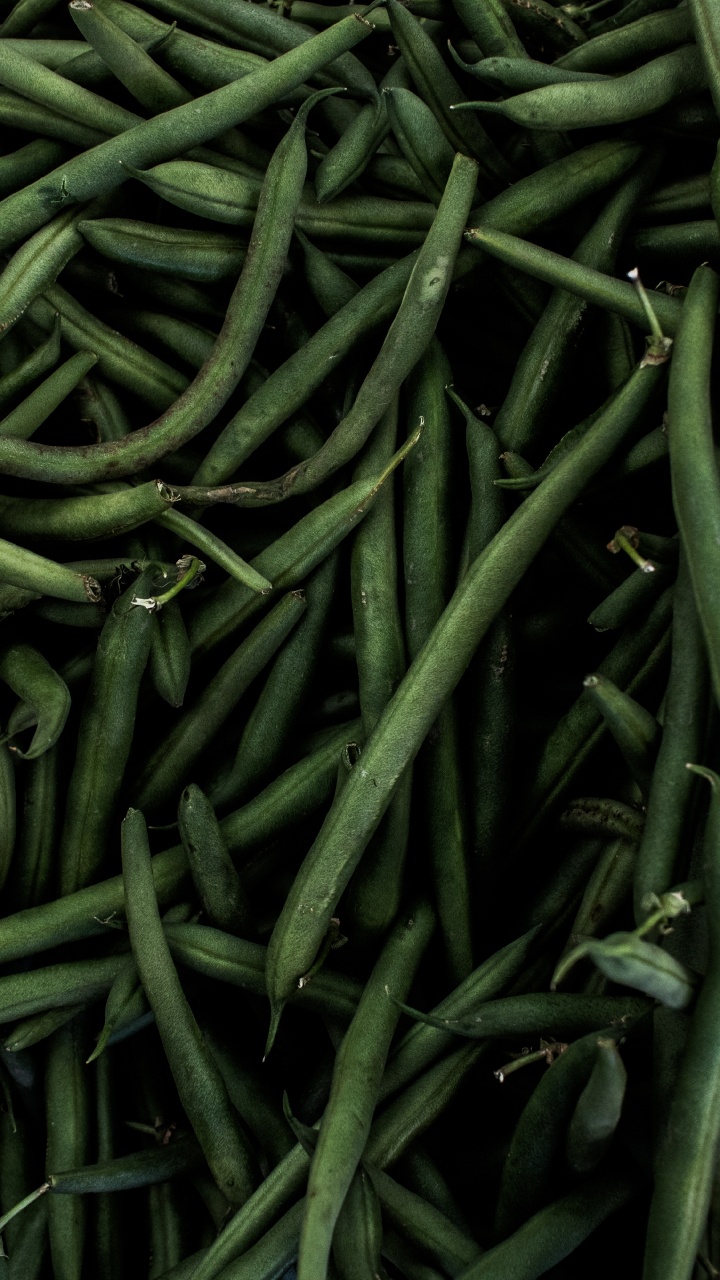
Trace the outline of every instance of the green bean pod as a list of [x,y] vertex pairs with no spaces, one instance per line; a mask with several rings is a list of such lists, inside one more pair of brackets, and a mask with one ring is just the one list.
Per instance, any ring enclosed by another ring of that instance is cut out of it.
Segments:
[[187,783],[195,766],[219,729],[232,713],[243,693],[267,664],[301,617],[306,607],[303,592],[288,593],[257,626],[218,671],[193,705],[179,717],[161,745],[151,754],[135,785],[135,793],[143,809],[156,809],[171,798],[175,792]]
[[659,565],[653,573],[633,572],[602,601],[588,616],[588,624],[600,631],[619,628],[635,620],[652,606],[671,581],[671,571],[665,566]]
[[597,1056],[588,1081],[579,1098],[569,1124],[566,1143],[566,1158],[574,1172],[584,1174],[593,1169],[604,1155],[611,1142],[619,1121],[625,1094],[626,1072],[615,1041],[601,1038],[597,1044]]
[[628,18],[617,27],[613,22],[612,29],[605,32],[595,31],[584,44],[561,55],[557,60],[558,68],[580,72],[611,72],[646,59],[652,54],[664,52],[688,41],[692,35],[692,21],[688,8],[667,6],[670,12],[664,12],[658,5],[658,11],[636,16],[633,21]]
[[[46,1161],[49,1167],[82,1165],[89,1155],[90,1104],[87,1079],[80,1051],[80,1039],[83,1023],[82,1018],[56,1031],[49,1045],[45,1084],[47,1129]],[[78,1196],[63,1200],[52,1198],[48,1203],[49,1237],[53,1271],[58,1280],[80,1280],[85,1249],[86,1212],[82,1199]]]
[[364,749],[361,768],[353,772],[344,791],[334,805],[293,884],[272,935],[268,950],[268,991],[275,1018],[299,976],[312,965],[339,898],[391,798],[400,774],[417,752],[441,708],[457,684],[481,639],[558,521],[597,469],[609,460],[657,384],[657,369],[639,367],[609,408],[590,429],[578,446],[517,510],[466,573],[449,604],[388,705]]
[[186,627],[177,600],[169,600],[155,616],[150,652],[150,669],[153,685],[157,693],[171,706],[177,708],[182,706],[190,674],[190,650]]
[[590,877],[571,927],[569,945],[574,945],[586,936],[596,936],[614,919],[625,904],[630,893],[638,850],[638,842],[620,836],[610,841]]
[[605,77],[601,74],[564,69],[561,58],[556,64],[548,64],[530,59],[525,52],[509,55],[488,56],[475,63],[465,63],[450,45],[454,60],[466,73],[488,84],[498,93],[521,93],[552,84],[574,82],[585,82],[589,80],[601,80]]
[[420,94],[431,109],[454,151],[472,155],[478,162],[482,186],[495,190],[512,180],[513,174],[504,157],[479,123],[474,117],[460,118],[451,114],[450,105],[463,100],[464,94],[427,33],[416,18],[395,0],[389,0],[388,7],[393,34]]
[[0,378],[0,411],[5,411],[7,405],[36,380],[51,370],[57,364],[60,354],[60,319],[56,317],[50,335],[10,372]]
[[189,1171],[202,1159],[202,1153],[194,1138],[188,1135],[175,1137],[165,1145],[158,1144],[135,1153],[98,1163],[60,1171],[49,1170],[47,1177],[51,1192],[71,1195],[104,1194],[153,1185]]
[[720,779],[708,769],[693,767],[710,782],[712,790],[709,819],[705,835],[704,875],[710,947],[708,968],[692,1018],[667,1115],[663,1117],[654,1170],[654,1190],[650,1209],[643,1275],[648,1280],[668,1274],[667,1267],[681,1280],[691,1277],[706,1220],[711,1196],[717,1140],[720,1129],[720,1099],[718,1095],[717,989],[720,976],[718,939],[720,816],[718,797]]
[[217,810],[245,799],[270,780],[287,746],[292,728],[296,724],[305,703],[308,686],[318,666],[321,643],[326,627],[338,576],[338,553],[331,553],[310,576],[305,591],[306,611],[278,652],[258,700],[246,720],[233,762],[226,774],[212,779],[208,787],[208,797]]
[[122,957],[109,989],[105,1006],[103,1025],[94,1049],[88,1058],[87,1064],[100,1057],[115,1031],[131,1022],[134,1018],[146,1011],[148,1006],[142,989],[134,955],[130,952]]
[[149,656],[153,615],[135,604],[136,596],[151,595],[156,576],[152,569],[141,576],[116,602],[103,627],[94,659],[89,689],[84,703],[60,844],[59,873],[61,893],[68,894],[96,880],[100,869],[109,862],[110,840],[119,794],[131,748],[141,679]]
[[17,732],[16,723],[29,723],[37,726],[28,750],[22,751],[17,745],[10,743],[10,747],[20,758],[30,760],[35,759],[54,746],[63,730],[69,713],[71,700],[67,685],[39,652],[26,644],[11,644],[0,651],[0,676],[18,696],[21,701],[11,714],[7,723],[7,739],[13,738]]
[[[249,852],[270,841],[279,833],[318,814],[330,800],[337,773],[337,760],[342,744],[348,740],[348,726],[343,725],[315,751],[291,767],[248,804],[223,820],[221,827],[231,853]],[[37,952],[66,941],[104,933],[106,928],[101,921],[122,912],[124,900],[122,878],[117,876],[71,895],[5,918],[0,927],[0,953],[3,959]],[[176,901],[190,884],[189,869],[181,845],[153,857],[153,872],[158,898],[165,905]]]
[[79,1016],[88,1005],[84,1003],[43,1011],[21,1020],[9,1033],[3,1042],[5,1052],[18,1053],[42,1041],[51,1035],[58,1029]]
[[10,497],[3,499],[0,528],[4,532],[15,532],[20,536],[30,540],[47,539],[85,541],[113,537],[132,530],[164,513],[172,499],[172,491],[160,481],[150,481],[134,487],[122,486],[118,491],[89,496],[50,498],[24,498]]
[[[5,196],[20,189],[37,178],[42,176],[68,156],[68,148],[60,142],[45,138],[39,137],[0,157],[0,196]],[[34,46],[40,42],[32,41]]]
[[504,1241],[491,1249],[463,1273],[462,1280],[536,1280],[574,1251],[605,1220],[629,1203],[643,1188],[642,1178],[635,1168],[622,1166],[587,1181],[582,1186],[541,1210]]
[[109,70],[128,90],[140,105],[154,114],[190,101],[191,95],[171,75],[157,64],[145,49],[117,26],[101,9],[85,0],[70,0],[69,13],[81,33]]
[[406,88],[393,86],[384,89],[390,125],[403,153],[435,205],[439,204],[453,163],[453,150],[430,107],[419,97]]
[[100,585],[90,576],[74,572],[74,570],[0,538],[0,581],[36,594],[79,603],[97,603],[100,597]]
[[687,823],[694,787],[694,777],[684,766],[700,755],[705,734],[707,713],[708,669],[701,630],[684,552],[682,551],[673,608],[673,635],[670,678],[665,703],[662,735],[648,800],[645,828],[636,863],[634,893],[636,923],[640,924],[647,914],[643,903],[649,893],[662,894],[676,881],[682,869],[680,861],[686,837]]
[[[59,822],[58,805],[58,779],[59,753],[57,748],[52,748],[32,762],[26,772],[22,801],[22,819],[19,825],[18,842],[18,857],[13,863],[6,891],[8,903],[16,911],[32,907],[48,900],[52,893]],[[12,848],[12,824],[6,796],[3,806],[5,838]],[[8,854],[6,845],[0,865],[7,866]]]
[[601,940],[591,939],[581,943],[559,963],[553,976],[553,987],[557,984],[576,960],[586,956],[592,960],[603,975],[613,982],[632,987],[674,1009],[684,1008],[694,999],[696,983],[693,974],[667,950],[632,933],[617,932]]
[[407,1237],[424,1252],[429,1253],[440,1266],[451,1274],[458,1274],[479,1257],[482,1251],[477,1243],[454,1225],[443,1213],[388,1175],[370,1166],[368,1171],[373,1183],[384,1215],[400,1229],[403,1235]]
[[5,331],[12,326],[33,299],[55,280],[61,271],[82,246],[82,238],[77,228],[77,211],[67,210],[32,236],[17,250],[3,269],[0,290],[0,331]]
[[130,810],[123,823],[122,836],[123,873],[130,939],[143,986],[154,1014],[183,1106],[218,1184],[231,1203],[240,1204],[250,1195],[255,1179],[252,1156],[245,1138],[237,1123],[222,1079],[206,1047],[181,987],[163,932],[153,885],[151,862],[144,819],[138,810]]
[[78,352],[58,368],[42,383],[29,394],[27,398],[0,421],[0,435],[7,438],[28,439],[69,395],[97,362],[97,356],[91,352]]
[[247,248],[239,239],[217,232],[166,227],[131,219],[109,218],[83,219],[77,223],[77,230],[93,248],[109,259],[135,267],[157,271],[192,281],[213,282],[237,275],[245,259]]
[[302,1225],[298,1263],[298,1280],[324,1275],[330,1254],[333,1229],[367,1140],[385,1061],[399,1014],[399,1006],[388,998],[387,990],[407,993],[434,926],[432,910],[423,903],[418,908],[394,927],[366,985],[354,1018],[337,1054],[330,1095],[316,1149],[311,1162],[308,1184],[308,1195]]
[[344,1201],[333,1232],[332,1255],[340,1280],[363,1280],[367,1275],[380,1275],[383,1226],[379,1201],[375,1190],[374,1183],[366,1169],[360,1165],[354,1176]]
[[601,713],[623,755],[632,775],[645,796],[649,790],[657,752],[661,736],[661,730],[656,718],[636,701],[621,690],[610,680],[601,675],[592,675],[585,678],[583,685]]
[[715,321],[719,288],[717,274],[703,265],[694,274],[683,305],[682,320],[673,357],[668,396],[670,460],[674,505],[706,646],[715,698],[720,698],[720,636],[717,632],[714,569],[718,553],[717,532],[720,519],[720,488],[714,451],[709,385]]
[[661,56],[632,71],[608,81],[554,84],[512,97],[501,103],[494,102],[456,103],[456,107],[466,107],[501,115],[526,128],[535,129],[573,129],[627,122],[657,110],[703,84],[705,76],[699,53],[695,46],[689,44]]
[[379,95],[369,101],[323,159],[318,167],[314,183],[318,201],[322,204],[336,197],[352,182],[360,177],[387,134],[390,126],[383,94],[388,88],[406,84],[408,77],[402,58],[394,61],[379,86]]
[[254,932],[250,907],[245,891],[227,851],[212,806],[200,788],[191,783],[181,794],[178,811],[178,827],[198,895],[209,923],[219,929],[245,936]]

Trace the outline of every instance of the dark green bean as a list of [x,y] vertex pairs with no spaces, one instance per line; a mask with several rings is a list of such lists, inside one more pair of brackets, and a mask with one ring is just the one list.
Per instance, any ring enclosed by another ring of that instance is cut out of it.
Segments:
[[720,889],[718,851],[720,847],[720,779],[708,769],[693,766],[712,786],[710,813],[705,836],[706,861],[704,874],[710,948],[708,968],[692,1018],[667,1114],[663,1118],[654,1172],[656,1180],[650,1209],[643,1276],[647,1280],[671,1273],[681,1280],[691,1277],[705,1224],[710,1201],[720,1118],[717,1085],[718,1034],[717,1029],[718,1010]]
[[245,891],[227,851],[212,805],[198,786],[191,784],[181,794],[178,811],[178,827],[199,898],[209,923],[222,930],[244,936],[254,933],[251,910]]
[[247,246],[238,239],[219,232],[165,227],[130,219],[112,218],[99,218],[91,220],[81,219],[77,224],[78,231],[96,250],[112,260],[134,266],[179,276],[184,279],[206,282],[216,281],[238,273],[245,259]]
[[648,793],[662,730],[655,717],[635,700],[617,687],[612,681],[601,675],[589,675],[582,683],[597,707],[622,753],[632,775],[644,797]]
[[244,692],[270,660],[302,615],[306,607],[303,592],[292,592],[282,598],[266,618],[261,621],[218,671],[194,703],[178,718],[162,743],[147,761],[134,788],[139,804],[149,811],[156,809],[167,801],[188,782],[196,765],[218,731],[233,712]]
[[[509,996],[480,1005],[480,1011],[467,1020],[439,1017],[404,1006],[405,1010],[424,1024],[446,1032],[474,1039],[487,1039],[510,1036],[557,1034],[570,1037],[617,1022],[635,1018],[648,1010],[648,1002],[640,997],[562,995],[555,992],[537,992],[526,995]],[[672,969],[672,959],[663,953],[668,962],[667,971]]]
[[151,639],[150,660],[150,671],[155,691],[171,706],[176,708],[182,706],[190,674],[190,650],[186,627],[177,600],[170,600],[154,616],[154,627]]
[[[403,59],[395,59],[379,86],[380,97],[373,97],[362,109],[359,115],[350,123],[336,143],[322,160],[315,176],[315,191],[319,202],[323,203],[336,197],[352,182],[361,176],[379,146],[387,135],[390,125],[387,115],[385,93],[388,89],[407,84],[408,76]],[[375,21],[383,10],[377,10]]]
[[452,166],[453,150],[430,108],[422,99],[404,87],[389,87],[384,89],[389,122],[402,151],[433,203],[439,204]]
[[457,1275],[483,1252],[473,1239],[460,1230],[441,1212],[386,1174],[370,1167],[369,1171],[384,1213],[402,1232],[407,1237],[424,1252],[428,1251],[442,1267],[452,1275]]
[[[90,1112],[87,1076],[84,1070],[80,1048],[80,1040],[83,1023],[81,1018],[56,1031],[49,1044],[45,1084],[47,1128],[46,1160],[50,1168],[84,1164],[88,1157]],[[85,1248],[85,1208],[80,1196],[62,1200],[52,1197],[48,1203],[49,1233],[53,1272],[58,1280],[80,1280]]]
[[[63,143],[40,137],[11,152],[0,157],[0,196],[5,196],[23,187],[62,162],[69,150]],[[31,44],[36,45],[38,41],[33,40]]]
[[201,1151],[193,1136],[173,1136],[172,1141],[99,1163],[61,1171],[49,1170],[47,1177],[52,1193],[73,1195],[103,1194],[150,1186],[189,1171],[202,1159]]
[[659,369],[648,366],[636,370],[626,387],[573,451],[518,509],[467,572],[435,628],[394,695],[364,749],[360,768],[352,773],[293,884],[277,922],[268,948],[268,990],[275,1017],[300,975],[312,965],[339,898],[393,794],[399,776],[417,752],[441,708],[459,680],[481,639],[558,521],[598,467],[607,462],[658,383]]
[[5,540],[0,538],[0,581],[40,595],[47,595],[62,600],[74,601],[80,603],[96,603],[100,598],[100,585],[90,576],[82,574]]
[[562,54],[556,61],[559,68],[576,71],[609,72],[645,59],[653,53],[661,53],[687,41],[692,35],[690,11],[685,6],[669,7],[669,12],[658,11],[641,16],[605,33],[595,34],[583,44]]
[[[341,726],[316,751],[289,769],[240,810],[223,820],[221,827],[231,853],[248,852],[272,840],[276,834],[317,814],[330,799],[337,774],[337,758],[343,742],[347,741],[348,726]],[[0,944],[2,959],[31,954],[66,941],[104,933],[106,928],[101,922],[123,911],[122,878],[118,876],[68,896],[3,919],[0,925]],[[153,857],[153,872],[158,898],[164,904],[176,901],[191,882],[183,849],[178,846]],[[5,822],[0,830],[6,836],[10,829]]]
[[12,326],[33,299],[53,282],[68,262],[82,248],[82,238],[77,228],[77,211],[67,210],[59,215],[27,240],[13,255],[3,268],[0,290],[0,331],[6,330]]
[[380,1257],[383,1238],[383,1225],[379,1202],[372,1180],[364,1167],[360,1166],[353,1178],[345,1199],[333,1233],[332,1255],[340,1280],[361,1280],[370,1275],[381,1275],[381,1262]]
[[[33,907],[45,901],[52,895],[58,830],[58,777],[59,755],[57,748],[53,748],[31,763],[26,773],[22,802],[22,819],[19,825],[18,855],[13,864],[6,891],[8,905],[15,911]],[[3,807],[6,841],[13,831],[6,802]],[[0,865],[7,865],[7,849],[6,845]]]
[[565,70],[562,59],[556,64],[550,65],[532,60],[523,54],[510,56],[490,56],[471,64],[463,61],[451,47],[455,61],[462,69],[476,78],[491,85],[497,93],[514,93],[525,92],[551,84],[578,82],[586,82],[590,80],[601,80],[606,78],[598,73]]
[[618,932],[600,940],[591,939],[581,943],[559,963],[553,976],[553,987],[561,980],[578,959],[588,957],[595,963],[602,974],[611,981],[632,987],[672,1008],[685,1008],[692,1000],[695,993],[695,977],[683,964],[659,945],[648,942],[634,933]]
[[683,765],[699,757],[704,741],[707,713],[708,673],[702,635],[685,556],[682,552],[673,606],[673,640],[671,654],[671,671],[663,715],[663,732],[648,800],[645,828],[636,863],[634,897],[636,923],[640,924],[647,914],[643,903],[649,893],[662,894],[676,881],[683,868],[681,858],[686,836],[688,815],[694,788],[694,777]]
[[693,265],[699,261],[711,260],[716,263],[720,255],[720,232],[714,219],[695,221],[686,221],[682,225],[656,226],[643,229],[634,233],[630,241],[633,254],[641,260],[661,261],[665,270],[672,266],[677,269],[678,264],[688,262]]
[[[24,702],[32,715],[31,722],[37,726],[31,742],[26,751],[10,740],[9,747],[20,759],[33,760],[52,748],[60,737],[70,710],[71,698],[66,684],[40,653],[29,645],[17,643],[5,647],[0,653],[0,676],[20,698],[20,714]],[[15,736],[17,719],[13,710],[8,720],[6,728],[7,740]]]
[[626,1071],[614,1040],[600,1038],[597,1043],[597,1056],[588,1081],[578,1100],[568,1128],[565,1156],[574,1172],[584,1174],[593,1169],[604,1155],[613,1137],[620,1118],[626,1087]]
[[58,368],[20,404],[0,421],[0,435],[7,438],[28,439],[69,395],[97,362],[97,356],[90,352],[78,352]]
[[4,411],[8,403],[35,381],[49,371],[57,364],[60,353],[60,326],[59,317],[56,317],[53,327],[48,338],[37,347],[10,373],[6,373],[0,381],[0,410]]
[[123,823],[122,854],[129,935],[143,986],[154,1014],[183,1106],[218,1184],[231,1203],[242,1203],[250,1195],[255,1179],[252,1156],[246,1139],[237,1122],[222,1079],[202,1039],[199,1029],[184,995],[163,933],[154,889],[150,855],[144,819],[138,810],[130,810]]

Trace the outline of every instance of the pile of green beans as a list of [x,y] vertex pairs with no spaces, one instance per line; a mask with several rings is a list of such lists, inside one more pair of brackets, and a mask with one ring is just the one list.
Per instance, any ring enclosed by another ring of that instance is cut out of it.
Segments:
[[608,1270],[644,1280],[720,1277],[720,457],[716,334],[720,304],[720,5],[717,0],[377,0],[369,4],[258,0],[0,0],[0,1187],[0,1280],[605,1280]]

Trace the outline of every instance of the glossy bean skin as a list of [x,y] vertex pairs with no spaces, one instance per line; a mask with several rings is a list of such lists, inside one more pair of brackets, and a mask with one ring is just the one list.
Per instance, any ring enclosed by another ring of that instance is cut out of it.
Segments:
[[682,1055],[669,1112],[663,1120],[654,1169],[654,1190],[651,1203],[643,1274],[644,1280],[651,1280],[671,1270],[681,1280],[692,1274],[710,1200],[720,1114],[717,1084],[717,984],[720,977],[718,947],[719,873],[720,805],[717,800],[720,781],[710,770],[700,769],[712,787],[710,814],[705,835],[704,877],[710,940],[709,965],[690,1024],[686,1046]]
[[237,1123],[222,1079],[204,1043],[191,1010],[185,998],[163,933],[154,890],[150,856],[144,819],[138,810],[130,810],[124,821],[122,843],[123,866],[129,934],[142,983],[153,1011],[183,1105],[216,1180],[231,1203],[240,1204],[250,1195],[255,1179],[252,1157],[246,1140]]
[[274,1010],[281,1006],[298,978],[313,961],[337,901],[392,796],[399,774],[415,755],[447,696],[452,692],[474,651],[514,586],[576,494],[580,492],[598,465],[607,460],[623,437],[641,404],[655,387],[656,371],[639,368],[608,412],[596,422],[578,446],[511,517],[466,574],[438,623],[387,707],[366,746],[360,770],[352,773],[295,881],[271,938],[268,957],[268,990]]
[[333,1228],[363,1151],[368,1136],[386,1057],[399,1014],[399,1006],[388,998],[388,990],[406,994],[434,927],[433,912],[427,904],[420,903],[411,915],[400,919],[392,931],[366,985],[354,1018],[337,1054],[330,1095],[309,1172],[307,1202],[302,1224],[298,1262],[298,1280],[324,1276],[330,1254]]
[[92,883],[106,863],[120,789],[131,748],[141,679],[149,656],[153,618],[147,610],[134,604],[135,597],[152,593],[156,576],[151,569],[139,578],[116,602],[103,627],[94,662],[89,689],[84,704],[73,769],[70,780],[59,854],[59,880],[61,892],[67,894]]
[[646,821],[637,859],[634,881],[634,904],[636,923],[640,924],[647,914],[642,902],[649,893],[661,894],[667,891],[682,873],[682,857],[686,826],[696,784],[693,775],[683,766],[700,757],[706,730],[709,686],[707,661],[696,603],[692,588],[685,554],[682,550],[673,604],[673,632],[670,676],[663,718],[663,731],[648,798]]
[[305,601],[302,592],[293,592],[283,597],[266,618],[262,620],[217,672],[193,704],[177,720],[165,740],[150,756],[135,784],[134,791],[144,810],[156,809],[171,799],[178,790],[188,782],[200,758],[219,729],[232,713],[242,695],[274,654],[304,613]]
[[713,689],[716,700],[720,697],[720,638],[716,633],[713,566],[717,555],[716,529],[720,518],[720,482],[717,477],[713,443],[709,383],[715,319],[719,289],[717,274],[703,265],[696,270],[683,305],[682,320],[674,352],[668,396],[669,439],[673,500],[708,655]]
[[[348,726],[343,726],[315,752],[291,767],[244,807],[222,821],[222,830],[231,852],[251,851],[280,832],[322,810],[331,798],[337,772],[337,758],[348,733]],[[123,910],[124,895],[121,876],[117,876],[62,899],[58,899],[5,918],[0,929],[0,945],[4,947],[3,959],[34,953],[63,942],[104,933],[106,927],[98,922]],[[164,906],[177,901],[189,884],[189,871],[183,850],[178,846],[153,857],[153,874],[158,898]],[[10,827],[6,823],[2,828],[6,833]]]

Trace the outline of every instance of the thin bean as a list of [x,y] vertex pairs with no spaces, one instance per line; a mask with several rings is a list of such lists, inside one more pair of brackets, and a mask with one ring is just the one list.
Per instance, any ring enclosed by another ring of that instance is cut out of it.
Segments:
[[[31,763],[27,771],[22,801],[22,820],[19,827],[18,855],[13,864],[6,890],[8,906],[17,911],[38,905],[52,897],[58,827],[58,776],[59,754],[57,748],[53,748]],[[12,825],[5,805],[3,805],[6,841],[12,832]],[[0,866],[7,866],[7,848],[3,848]]]
[[97,362],[97,356],[90,352],[78,352],[51,374],[23,401],[0,421],[0,435],[8,438],[29,439],[35,432],[70,394]]
[[584,82],[604,79],[603,74],[565,69],[562,59],[551,65],[528,58],[524,53],[511,56],[488,56],[475,63],[465,63],[451,47],[451,51],[457,64],[467,73],[491,85],[497,93],[514,93],[525,92],[551,84]]
[[413,1243],[431,1254],[438,1263],[452,1275],[457,1275],[483,1252],[474,1240],[456,1227],[444,1214],[386,1174],[370,1167],[369,1171],[384,1213]]
[[597,421],[577,447],[511,517],[462,579],[451,601],[381,717],[364,750],[359,769],[354,770],[294,882],[274,930],[268,949],[268,990],[275,1016],[300,975],[312,965],[336,904],[390,800],[401,772],[416,754],[444,702],[455,687],[481,639],[559,519],[599,466],[608,461],[658,382],[658,369],[639,368],[604,415]]
[[453,150],[429,106],[419,97],[406,88],[392,86],[383,90],[390,125],[403,153],[423,187],[436,205],[440,202],[453,162]]
[[[25,186],[60,163],[67,157],[68,148],[60,142],[40,137],[1,157],[0,158],[0,196],[5,196]],[[32,46],[41,43],[33,39]]]
[[596,704],[622,753],[631,773],[644,796],[648,794],[661,734],[657,719],[634,699],[623,692],[610,680],[600,675],[592,675],[585,678],[583,684],[590,697]]
[[[79,1044],[83,1023],[81,1019],[58,1030],[50,1041],[45,1082],[47,1129],[46,1159],[49,1167],[81,1164],[88,1158],[90,1112],[87,1077],[84,1072]],[[80,1280],[85,1246],[85,1209],[81,1199],[77,1197],[62,1201],[53,1197],[48,1204],[49,1237],[53,1271],[58,1280]]]
[[143,986],[154,1014],[183,1106],[218,1184],[231,1203],[242,1203],[250,1195],[255,1179],[252,1156],[247,1142],[237,1122],[222,1079],[204,1043],[191,1010],[185,998],[163,933],[154,889],[150,855],[144,819],[138,810],[130,810],[123,823],[122,854],[129,935]]
[[645,58],[650,54],[663,52],[687,41],[692,33],[691,16],[688,8],[671,6],[669,12],[658,11],[641,16],[605,33],[595,34],[583,44],[562,54],[556,64],[559,68],[577,71],[612,71]]
[[8,1053],[20,1052],[42,1041],[83,1012],[88,1005],[84,1003],[41,1012],[21,1020],[10,1032],[3,1042],[3,1047]]
[[13,255],[3,269],[0,290],[0,331],[4,331],[11,327],[33,299],[55,280],[57,276],[82,246],[82,238],[77,228],[77,211],[67,210],[59,215],[27,240]]
[[[24,751],[11,741],[10,747],[21,759],[33,760],[52,748],[59,739],[70,711],[71,699],[67,685],[42,655],[28,644],[17,643],[4,647],[0,654],[0,676],[18,696],[31,712],[33,723],[37,726],[28,749]],[[8,719],[6,729],[7,738],[12,739],[17,731],[14,710]]]
[[405,85],[408,77],[403,60],[399,58],[395,60],[379,85],[379,97],[375,96],[365,106],[320,163],[315,178],[315,189],[318,201],[323,203],[336,197],[352,182],[361,176],[379,146],[387,135],[390,125],[387,115],[385,93],[388,88]]
[[100,598],[99,584],[91,577],[77,573],[66,567],[0,538],[0,581],[40,595],[47,595],[58,599],[74,601],[81,603],[96,603]]
[[60,322],[57,316],[49,336],[26,357],[12,372],[6,373],[0,381],[0,410],[4,411],[7,405],[33,382],[48,372],[57,364],[60,354]]
[[190,674],[190,650],[186,627],[177,600],[169,600],[156,615],[154,630],[151,640],[150,668],[153,685],[160,697],[172,707],[180,707],[183,703]]
[[379,1202],[372,1179],[364,1167],[360,1166],[353,1178],[345,1199],[333,1233],[332,1256],[341,1280],[360,1280],[364,1276],[381,1274],[381,1253],[383,1238],[383,1225]]

